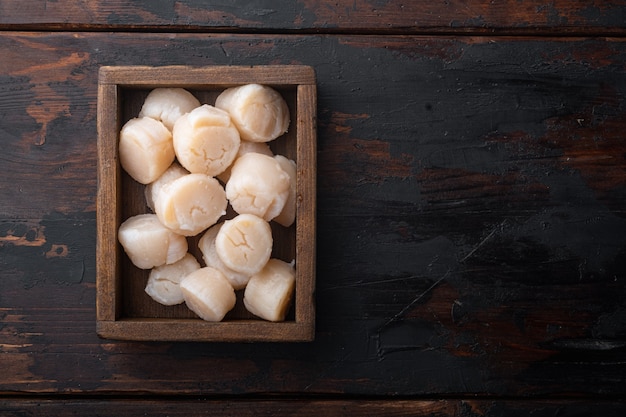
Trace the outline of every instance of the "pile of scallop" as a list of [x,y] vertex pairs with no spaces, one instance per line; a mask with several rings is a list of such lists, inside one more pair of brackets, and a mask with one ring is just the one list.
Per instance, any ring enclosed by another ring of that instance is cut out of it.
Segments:
[[[243,290],[243,302],[247,310],[259,318],[271,321],[284,321],[293,296],[295,284],[295,269],[293,264],[271,257],[273,244],[270,220],[288,228],[295,221],[296,163],[281,155],[274,155],[267,143],[286,133],[290,120],[288,107],[282,96],[271,87],[256,83],[225,89],[217,98],[214,105],[203,104],[190,92],[181,88],[156,88],[149,93],[138,116],[128,121],[121,129],[119,143],[120,165],[132,178],[145,186],[146,203],[153,213],[136,215],[125,220],[119,227],[118,239],[132,263],[140,269],[151,269],[145,291],[152,299],[164,305],[185,304],[203,320],[220,322],[236,303],[236,290]],[[196,236],[204,266],[191,254],[187,237]],[[224,220],[229,203],[235,213],[234,217]]]

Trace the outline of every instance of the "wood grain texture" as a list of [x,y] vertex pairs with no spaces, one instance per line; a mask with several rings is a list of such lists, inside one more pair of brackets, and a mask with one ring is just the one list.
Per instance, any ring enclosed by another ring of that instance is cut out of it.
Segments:
[[[488,395],[521,398],[571,396],[609,400],[626,396],[626,166],[623,134],[626,117],[626,44],[623,38],[470,37],[177,34],[71,33],[3,33],[0,39],[0,135],[4,171],[0,179],[0,368],[6,370],[0,384],[2,394],[238,395],[243,394],[394,396]],[[112,342],[99,339],[95,334],[96,74],[101,65],[258,65],[267,63],[312,65],[317,72],[318,116],[316,341],[309,344],[234,344]],[[515,415],[514,407],[496,403],[491,415]],[[546,408],[546,415],[577,410],[563,404]],[[606,410],[622,410],[622,404],[609,403]]]
[[621,1],[556,0],[548,3],[540,0],[525,1],[503,0],[489,2],[456,0],[437,2],[420,0],[404,2],[363,0],[351,1],[306,0],[295,2],[289,0],[236,1],[227,2],[191,0],[128,1],[124,0],[106,1],[44,1],[5,0],[0,3],[0,30],[144,30],[245,32],[250,31],[309,31],[333,33],[352,32],[440,33],[444,32],[473,33],[514,32],[519,33],[623,33],[626,28],[626,5]]
[[321,413],[329,417],[371,416],[376,417],[408,417],[418,416],[441,417],[493,417],[498,416],[519,417],[531,415],[538,417],[595,415],[607,417],[621,417],[626,409],[626,404],[619,401],[604,401],[546,400],[517,401],[507,400],[389,400],[331,400],[299,398],[283,400],[260,400],[238,399],[234,401],[198,399],[188,400],[164,399],[158,400],[72,400],[56,401],[47,399],[33,400],[11,400],[0,402],[0,411],[5,417],[46,416],[54,415],[59,417],[91,415],[95,412],[102,417],[126,415],[148,415],[157,417],[200,416],[215,415],[224,417],[273,416],[293,416],[314,417]]

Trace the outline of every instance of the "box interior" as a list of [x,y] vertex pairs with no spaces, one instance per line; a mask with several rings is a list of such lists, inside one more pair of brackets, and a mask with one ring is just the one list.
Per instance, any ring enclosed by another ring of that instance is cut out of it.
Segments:
[[[183,304],[175,306],[164,306],[151,299],[144,290],[150,271],[137,268],[130,261],[118,243],[120,258],[120,281],[116,286],[119,290],[117,302],[120,307],[117,320],[146,318],[189,319],[198,317]],[[291,121],[288,132],[273,141],[269,142],[270,147],[275,154],[280,154],[297,162],[297,134],[296,130],[297,100],[297,85],[273,86],[285,99],[289,108]],[[135,181],[122,170],[121,183],[121,221],[123,221],[131,216],[151,212],[145,203],[144,190],[145,186]],[[151,88],[141,88],[119,85],[118,90],[118,98],[120,109],[120,125],[118,131],[129,120],[137,116]],[[287,228],[270,221],[274,243],[272,257],[291,262],[296,257],[296,223]],[[228,86],[218,86],[199,89],[192,86],[179,86],[185,88],[197,97],[201,103],[213,105],[217,96]],[[224,317],[224,322],[248,319],[258,320],[243,307],[243,290],[237,292],[237,305]],[[204,267],[202,256],[197,247],[197,241],[201,235],[188,238],[190,251]],[[293,302],[285,321],[295,321],[294,307],[296,298],[294,293]],[[220,221],[233,217],[235,214],[229,205],[228,212]]]

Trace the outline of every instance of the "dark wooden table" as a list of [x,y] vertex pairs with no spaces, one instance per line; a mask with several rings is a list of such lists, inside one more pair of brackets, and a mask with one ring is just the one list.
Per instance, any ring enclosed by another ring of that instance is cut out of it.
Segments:
[[[626,3],[622,1],[344,1],[72,1],[3,0],[0,9],[0,416],[149,415],[153,416],[256,415],[624,416],[626,412]],[[95,333],[96,161],[97,70],[104,65],[172,65],[304,64],[315,67],[318,83],[318,167],[317,329],[314,343],[262,344],[121,342],[101,339]]]

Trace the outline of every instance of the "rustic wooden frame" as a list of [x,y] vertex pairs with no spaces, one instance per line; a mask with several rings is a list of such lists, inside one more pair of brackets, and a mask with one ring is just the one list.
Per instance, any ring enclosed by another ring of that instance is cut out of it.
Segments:
[[[237,342],[271,341],[280,342],[310,341],[314,339],[315,321],[315,301],[316,159],[316,83],[314,70],[309,66],[289,65],[271,65],[267,66],[219,66],[197,67],[175,66],[153,67],[141,66],[101,67],[99,75],[97,124],[98,134],[97,256],[97,332],[100,337],[124,340],[163,341],[204,341]],[[217,323],[206,322],[175,308],[164,314],[163,306],[145,308],[151,313],[144,316],[139,313],[128,314],[127,276],[132,268],[117,240],[117,229],[129,211],[135,213],[146,209],[131,196],[141,191],[141,185],[133,182],[120,168],[118,156],[118,132],[129,115],[129,103],[138,101],[152,88],[169,86],[186,88],[203,94],[214,95],[227,87],[256,82],[273,86],[290,97],[292,119],[290,129],[284,140],[276,139],[278,151],[297,161],[297,209],[295,226],[278,232],[278,249],[284,256],[293,255],[296,262],[296,291],[291,315],[284,322],[274,323],[256,319],[239,311],[227,316],[224,321]]]

